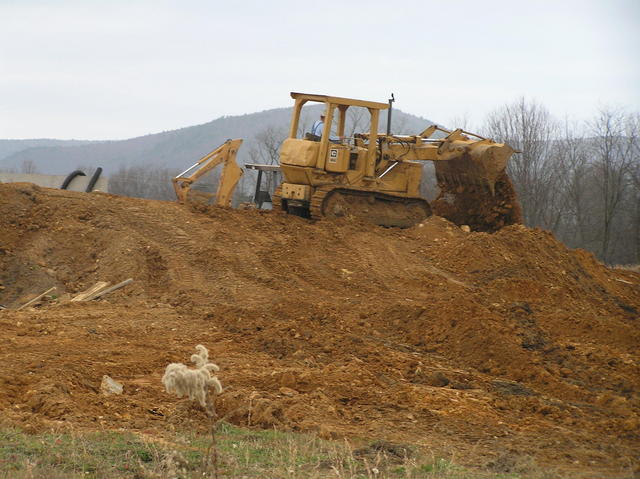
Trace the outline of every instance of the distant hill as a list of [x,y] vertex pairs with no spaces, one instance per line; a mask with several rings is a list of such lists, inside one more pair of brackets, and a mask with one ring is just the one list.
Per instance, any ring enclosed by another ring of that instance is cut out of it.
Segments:
[[[26,161],[36,166],[38,172],[48,174],[67,174],[81,166],[87,168],[102,167],[107,176],[114,173],[122,166],[136,166],[149,165],[159,168],[185,169],[229,138],[241,138],[245,140],[238,157],[240,163],[255,161],[250,155],[258,144],[256,137],[269,128],[281,135],[286,136],[291,115],[291,108],[278,108],[250,114],[222,117],[204,124],[119,141],[39,140],[0,140],[0,170],[19,169]],[[394,133],[418,133],[433,122],[394,109],[392,122]],[[320,112],[323,105],[311,105],[303,109],[301,124],[307,131]],[[386,115],[382,115],[379,131],[386,130]],[[347,131],[352,126],[348,120]],[[362,115],[362,120],[369,115]]]
[[67,140],[45,139],[0,139],[0,161],[14,154],[27,149],[56,146],[74,146],[87,144],[93,142],[86,140]]

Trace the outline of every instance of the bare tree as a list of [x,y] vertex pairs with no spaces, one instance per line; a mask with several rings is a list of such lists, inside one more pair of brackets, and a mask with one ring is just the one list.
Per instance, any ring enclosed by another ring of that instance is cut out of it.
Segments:
[[272,165],[278,163],[279,153],[280,148],[287,134],[283,127],[268,126],[255,136],[256,145],[251,150],[250,155],[253,161],[257,163]]
[[554,140],[558,134],[558,124],[542,105],[521,98],[514,103],[503,107],[489,115],[485,129],[488,135],[497,141],[506,142],[518,151],[512,158],[509,164],[509,174],[519,195],[526,224],[550,229],[554,229],[560,220],[559,211],[555,206],[559,198],[561,173],[558,171],[561,166],[554,155]]
[[175,200],[175,193],[170,180],[180,172],[167,168],[159,168],[149,165],[128,167],[123,166],[114,174],[109,177],[109,191],[113,194],[143,198],[163,200]]
[[606,262],[611,261],[611,242],[614,222],[620,213],[620,208],[631,184],[634,161],[634,151],[637,151],[637,125],[627,116],[621,112],[607,108],[602,108],[597,116],[590,124],[593,137],[590,145],[593,158],[594,176],[600,207],[599,216],[601,224],[600,230],[601,234],[598,254]]
[[28,174],[35,174],[39,173],[36,163],[32,160],[28,159],[22,161],[21,166],[21,173]]
[[634,258],[633,262],[637,264],[640,263],[640,114],[638,113],[630,116],[627,123],[631,146],[630,150],[631,162],[629,170],[631,181],[632,192],[630,196],[632,204],[631,212],[632,216],[634,251]]
[[[269,125],[255,136],[255,146],[251,149],[249,153],[251,160],[255,163],[270,165],[277,165],[279,160],[279,152],[282,144],[288,135],[285,126],[277,126]],[[264,189],[272,194],[277,186],[281,183],[281,177],[279,173],[269,173],[263,176],[265,182]]]
[[466,113],[452,117],[448,124],[450,129],[455,129],[460,128],[467,131],[471,131],[474,129],[471,125],[470,119],[467,113]]
[[556,207],[560,208],[561,222],[557,227],[560,237],[569,245],[575,247],[584,247],[593,241],[590,210],[590,184],[592,176],[588,153],[583,135],[577,133],[578,129],[576,125],[571,125],[565,120],[562,136],[555,141],[554,152],[559,168],[555,171],[560,177],[557,183],[561,189],[562,200],[557,203]]
[[355,133],[369,132],[370,124],[370,114],[366,108],[362,107],[351,107],[347,110],[346,119],[345,136],[349,137],[353,137]]

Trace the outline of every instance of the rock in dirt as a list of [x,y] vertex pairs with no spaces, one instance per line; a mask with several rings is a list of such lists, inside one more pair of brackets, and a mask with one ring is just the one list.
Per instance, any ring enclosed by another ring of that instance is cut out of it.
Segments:
[[108,375],[104,375],[102,379],[101,386],[100,388],[102,393],[107,396],[112,395],[119,395],[123,393],[123,385],[120,383],[114,380]]

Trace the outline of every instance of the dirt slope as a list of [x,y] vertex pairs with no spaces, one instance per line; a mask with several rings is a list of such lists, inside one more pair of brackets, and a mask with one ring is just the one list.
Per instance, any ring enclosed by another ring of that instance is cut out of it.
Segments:
[[[409,230],[388,229],[347,221],[312,222],[276,213],[206,208],[199,211],[171,203],[44,189],[29,185],[0,185],[0,303],[13,308],[55,284],[61,292],[76,293],[101,280],[115,283],[132,276],[134,283],[96,303],[67,303],[63,293],[57,303],[22,311],[0,310],[0,417],[34,430],[51,427],[124,428],[157,432],[201,423],[200,411],[163,393],[160,378],[167,363],[187,360],[197,343],[205,344],[222,370],[219,377],[227,389],[219,399],[220,411],[234,424],[319,431],[324,437],[357,436],[428,445],[437,453],[456,453],[456,460],[506,471],[521,457],[533,457],[538,464],[556,466],[566,477],[631,477],[640,454],[640,327],[640,274],[604,268],[588,252],[568,250],[547,232],[512,225],[494,234],[465,232],[436,216]],[[98,388],[105,373],[124,384],[124,395],[103,397]]]

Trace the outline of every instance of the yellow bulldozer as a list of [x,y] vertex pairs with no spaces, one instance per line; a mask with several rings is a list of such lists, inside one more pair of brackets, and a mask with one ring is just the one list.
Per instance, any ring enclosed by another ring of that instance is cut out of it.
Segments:
[[[280,168],[284,181],[276,190],[272,198],[273,209],[313,219],[328,217],[354,217],[383,226],[409,227],[436,213],[459,225],[467,225],[475,231],[494,231],[506,225],[521,222],[520,209],[506,171],[507,163],[514,151],[510,146],[459,129],[452,131],[433,125],[416,135],[395,135],[390,132],[390,110],[388,117],[386,134],[378,133],[378,127],[381,111],[390,109],[392,100],[384,103],[313,94],[290,93],[295,102],[288,137],[284,140],[280,152]],[[184,173],[173,180],[179,201],[186,201],[188,190],[202,170],[210,171],[214,164],[224,163],[229,173],[222,174],[217,204],[230,205],[230,195],[240,176],[234,157],[242,140],[230,140],[191,168],[197,167],[195,175],[188,177]],[[302,107],[309,102],[324,104],[324,124],[320,135],[299,133]],[[350,107],[366,108],[370,116],[369,133],[357,133],[351,138],[344,138],[347,112]],[[431,204],[419,194],[424,161],[433,161],[440,194]],[[331,135],[335,116],[337,135]]]
[[[391,107],[391,101],[384,103],[304,93],[290,93],[295,102],[288,137],[283,143],[280,153],[280,166],[284,179],[273,198],[274,209],[312,218],[353,216],[379,225],[407,227],[417,223],[434,213],[476,230],[490,231],[520,221],[520,211],[510,182],[505,172],[507,163],[514,151],[510,146],[460,130],[450,131],[434,125],[417,135],[391,135],[389,127],[386,135],[378,133],[380,112]],[[306,134],[304,138],[298,138],[302,107],[309,102],[323,103],[325,107],[323,131],[319,136]],[[366,107],[370,116],[369,133],[355,134],[353,138],[344,139],[347,110],[352,107]],[[421,161],[433,161],[441,195],[431,204],[418,194],[423,172]],[[337,117],[337,136],[331,135],[333,118]],[[439,131],[441,138],[432,137]]]

